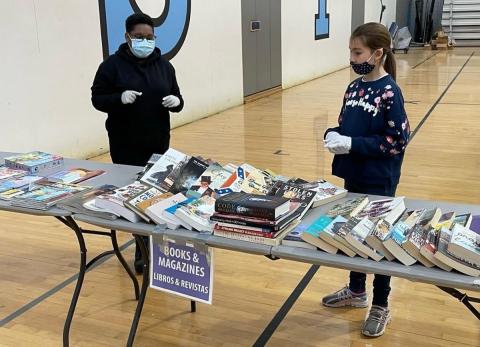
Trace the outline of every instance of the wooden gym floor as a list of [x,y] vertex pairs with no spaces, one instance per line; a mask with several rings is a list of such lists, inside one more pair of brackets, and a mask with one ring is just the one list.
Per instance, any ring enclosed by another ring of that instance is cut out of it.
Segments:
[[[398,195],[431,200],[444,200],[479,204],[480,130],[479,112],[480,50],[471,48],[446,51],[412,50],[406,55],[398,54],[398,81],[403,91],[408,115],[415,135],[407,150]],[[223,163],[247,163],[286,175],[312,179],[323,177],[341,185],[340,180],[330,175],[331,155],[322,148],[323,129],[335,125],[346,85],[354,77],[347,68],[324,77],[176,129],[172,131],[172,147],[187,153],[211,157]],[[149,289],[136,339],[136,346],[251,346],[310,267],[304,264],[219,250],[215,250],[215,276],[213,306],[199,304],[196,314],[189,313],[189,301]],[[480,346],[480,323],[462,304],[433,286],[393,278],[390,302],[393,319],[384,336],[376,339],[365,339],[358,331],[367,309],[328,309],[320,305],[321,297],[346,285],[348,276],[346,271],[322,267],[268,342],[268,346]],[[64,321],[74,286],[73,278],[79,263],[78,247],[74,234],[52,218],[31,217],[0,212],[0,346],[61,346]],[[130,280],[116,259],[111,258],[87,274],[71,329],[71,343],[76,346],[120,346],[125,344],[136,304]],[[110,247],[108,240],[94,236],[87,236],[89,258]],[[120,233],[120,243],[126,246],[125,254],[130,263],[133,257],[132,237]],[[109,161],[108,154],[93,160]],[[368,288],[371,292],[372,276],[368,276]]]

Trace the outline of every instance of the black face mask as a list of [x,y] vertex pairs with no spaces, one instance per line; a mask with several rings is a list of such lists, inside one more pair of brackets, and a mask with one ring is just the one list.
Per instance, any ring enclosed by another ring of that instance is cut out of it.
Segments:
[[358,63],[350,62],[350,64],[355,73],[359,74],[360,75],[365,75],[370,73],[371,72],[375,69],[375,65],[372,65],[367,62],[373,57],[373,53],[371,57],[364,62],[362,63]]

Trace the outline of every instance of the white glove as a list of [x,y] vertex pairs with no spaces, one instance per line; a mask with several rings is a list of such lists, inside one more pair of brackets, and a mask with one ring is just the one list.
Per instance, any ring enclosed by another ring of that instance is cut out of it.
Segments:
[[125,90],[121,95],[121,102],[124,104],[131,104],[135,102],[137,97],[142,95],[142,92],[138,92],[133,90]]
[[331,132],[328,132],[325,138],[324,142],[326,143],[335,139],[336,139],[341,136],[338,132],[333,131],[329,131]]
[[341,155],[342,154],[347,154],[351,151],[352,139],[351,137],[341,135],[335,132],[329,132],[326,137],[325,144],[324,146],[332,153]]
[[163,100],[162,105],[167,108],[172,108],[176,107],[180,105],[180,100],[177,96],[173,95],[168,95],[161,100]]

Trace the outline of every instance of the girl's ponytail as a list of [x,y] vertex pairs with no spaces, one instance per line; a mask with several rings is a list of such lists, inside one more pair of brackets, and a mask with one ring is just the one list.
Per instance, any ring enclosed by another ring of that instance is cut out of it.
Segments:
[[396,62],[395,57],[391,49],[390,48],[388,49],[384,49],[386,58],[385,57],[384,67],[385,71],[391,75],[394,81],[395,79],[396,81]]

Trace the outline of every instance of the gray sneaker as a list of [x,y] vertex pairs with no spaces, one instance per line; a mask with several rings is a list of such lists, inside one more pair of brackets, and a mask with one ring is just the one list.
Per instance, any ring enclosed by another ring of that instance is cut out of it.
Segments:
[[371,337],[377,337],[383,335],[387,325],[391,321],[391,317],[389,308],[382,307],[380,306],[372,305],[368,315],[363,325],[361,330],[363,335]]
[[329,307],[341,307],[350,306],[354,307],[363,308],[368,307],[368,298],[366,292],[362,295],[358,296],[354,296],[347,286],[332,294],[325,296],[322,300],[322,305]]

